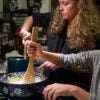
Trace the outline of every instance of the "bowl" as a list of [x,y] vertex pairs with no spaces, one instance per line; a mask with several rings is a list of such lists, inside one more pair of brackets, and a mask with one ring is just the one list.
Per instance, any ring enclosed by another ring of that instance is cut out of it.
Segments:
[[[21,72],[25,72],[27,68],[29,61],[29,60],[28,56],[25,60],[24,57],[8,57],[7,62],[7,73]],[[34,61],[33,66],[34,64],[35,69],[36,68],[42,64],[44,62],[40,61],[36,61],[38,60]]]
[[48,79],[46,76],[46,75],[43,74],[42,76],[41,73],[37,72],[35,72],[35,76],[40,77],[41,79],[41,81],[36,82],[27,84],[26,82],[25,84],[23,83],[19,84],[15,83],[11,83],[7,81],[8,77],[12,77],[18,75],[18,76],[20,75],[24,75],[25,72],[17,72],[13,73],[3,74],[4,75],[0,76],[0,84],[2,88],[2,92],[6,98],[8,98],[12,100],[28,100],[28,99],[30,100],[34,98],[36,100],[43,100],[39,98],[42,98],[42,94],[41,94],[43,90],[46,85],[46,83]]
[[24,57],[8,57],[7,62],[7,67],[8,65],[7,70],[8,73],[19,72],[25,72],[27,68],[29,60],[28,58],[24,59]]

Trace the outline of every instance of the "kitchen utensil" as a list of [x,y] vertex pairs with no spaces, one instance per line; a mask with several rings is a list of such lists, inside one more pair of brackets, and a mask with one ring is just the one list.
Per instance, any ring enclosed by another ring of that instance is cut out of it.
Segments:
[[25,45],[24,48],[24,58],[25,60],[27,56],[26,53],[27,49]]
[[41,80],[41,81],[33,83],[27,84],[22,83],[24,84],[18,84],[17,82],[13,84],[14,83],[10,83],[5,80],[9,77],[13,77],[14,75],[18,76],[23,75],[26,73],[24,72],[17,72],[4,74],[0,76],[0,82],[1,90],[3,94],[6,98],[5,100],[9,100],[7,99],[12,100],[34,100],[32,99],[37,100],[42,100],[42,92],[44,88],[46,85],[46,83],[48,79],[46,74],[44,72],[44,78],[42,77],[43,78],[40,77],[40,73],[35,71],[35,78],[36,76],[39,77],[41,78]]
[[[28,67],[25,73],[24,78],[24,82],[26,83],[35,82],[34,69],[33,63],[35,59],[34,56],[34,54],[32,54],[29,58],[29,62]],[[37,27],[33,27],[32,30],[32,35],[31,39],[32,41],[37,42],[38,36],[38,28]]]

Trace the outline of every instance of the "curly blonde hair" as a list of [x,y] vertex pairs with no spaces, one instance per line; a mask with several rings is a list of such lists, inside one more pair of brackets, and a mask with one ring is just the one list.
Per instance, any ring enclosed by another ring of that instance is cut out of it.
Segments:
[[[95,48],[95,39],[94,37],[99,33],[100,33],[98,29],[99,24],[98,21],[99,20],[95,10],[95,6],[92,1],[93,0],[77,0],[78,4],[79,10],[77,14],[72,21],[69,27],[70,28],[71,36],[69,40],[68,38],[69,46],[70,48],[78,51],[83,51]],[[57,34],[64,26],[66,21],[62,19],[62,18],[59,11],[59,5],[56,10],[55,15],[54,15],[52,20],[50,24],[50,27],[52,34]]]

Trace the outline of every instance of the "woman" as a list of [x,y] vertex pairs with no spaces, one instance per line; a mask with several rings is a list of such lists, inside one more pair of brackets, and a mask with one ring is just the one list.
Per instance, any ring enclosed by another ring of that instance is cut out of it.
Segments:
[[[61,54],[52,53],[44,51],[42,51],[41,46],[37,43],[31,41],[27,41],[27,48],[28,52],[27,52],[29,56],[30,56],[34,53],[37,58],[50,61],[51,62],[56,64],[57,66],[55,67],[50,68],[52,67],[48,67],[53,70],[64,67],[68,66],[72,66],[77,67],[78,64],[80,69],[80,70],[84,71],[88,71],[86,70],[91,69],[93,72],[93,74],[91,86],[90,93],[89,93],[83,89],[78,87],[74,85],[64,84],[57,84],[57,83],[49,85],[43,90],[43,94],[46,100],[57,100],[55,99],[59,96],[72,96],[76,98],[78,100],[100,100],[100,76],[99,78],[100,70],[100,50],[91,51],[83,52],[76,54],[71,54],[67,55]],[[58,65],[60,67],[57,67]]]
[[[59,0],[59,4],[55,13],[50,23],[50,28],[49,32],[52,34],[49,34],[48,43],[48,51],[53,52],[67,54],[71,53],[75,53],[86,50],[94,49],[98,48],[96,46],[95,40],[97,40],[97,36],[96,36],[98,32],[98,20],[96,14],[94,14],[94,10],[92,6],[92,1],[88,0]],[[68,69],[62,68],[52,71],[50,71],[50,76],[48,84],[55,83],[55,82],[62,83],[68,83],[77,85],[89,91],[91,79],[91,74],[85,73],[80,72],[78,68],[70,67],[70,66],[66,68]],[[28,28],[31,27],[34,20],[34,24],[35,26],[37,24],[35,22],[37,17],[38,24],[37,25],[44,25],[46,26],[48,23],[50,18],[50,16],[48,20],[47,17],[43,16],[43,19],[37,14],[34,18],[34,16],[28,17],[32,20],[27,20],[24,24],[22,28],[21,32],[24,38],[23,40],[24,40],[26,40],[27,37],[30,36],[30,33],[26,31],[30,29]],[[56,66],[56,65],[48,61],[47,61],[40,66],[41,67],[45,66],[53,68],[52,67]],[[47,22],[45,25],[45,19]],[[24,41],[25,46],[26,45],[25,41]],[[99,45],[98,49],[100,47]],[[39,20],[40,19],[41,19],[43,20]],[[78,69],[78,73],[77,71]],[[72,71],[73,70],[75,71]],[[60,77],[62,78],[59,78]]]

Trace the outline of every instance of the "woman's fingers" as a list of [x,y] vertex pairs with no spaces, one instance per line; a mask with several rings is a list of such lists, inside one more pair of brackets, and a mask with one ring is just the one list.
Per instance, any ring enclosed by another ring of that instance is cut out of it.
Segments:
[[26,41],[26,40],[30,40],[31,36],[31,35],[32,34],[27,31],[23,29],[20,31],[20,33],[23,39],[22,40],[23,45]]
[[35,59],[36,57],[37,59],[41,57],[42,53],[41,45],[38,43],[28,40],[25,42],[25,44],[27,48],[27,53],[30,57],[33,53],[35,55]]
[[48,68],[52,70],[58,69],[56,68],[58,67],[54,64],[48,61],[46,61],[37,68],[41,69],[44,68]]
[[[56,100],[56,95],[55,94],[56,90],[54,88],[50,88],[52,89],[48,92],[48,99],[46,100]],[[55,95],[55,96],[54,97],[54,95]]]
[[30,36],[24,36],[22,40],[22,42],[24,45],[26,41],[29,40],[30,40]]
[[52,97],[51,97],[53,94],[54,93],[49,91],[51,91],[53,86],[51,85],[49,85],[44,89],[42,94],[44,95],[45,100],[52,100]]
[[43,94],[45,99],[48,100],[56,100],[57,96],[58,96],[57,91],[58,91],[56,87],[57,84],[56,83],[54,84],[49,85],[44,89]]
[[30,56],[35,53],[35,49],[32,44],[32,41],[28,41],[28,39],[25,43],[25,44],[27,48],[27,52],[28,56]]
[[37,68],[39,69],[46,68],[47,66],[47,62],[46,61]]

